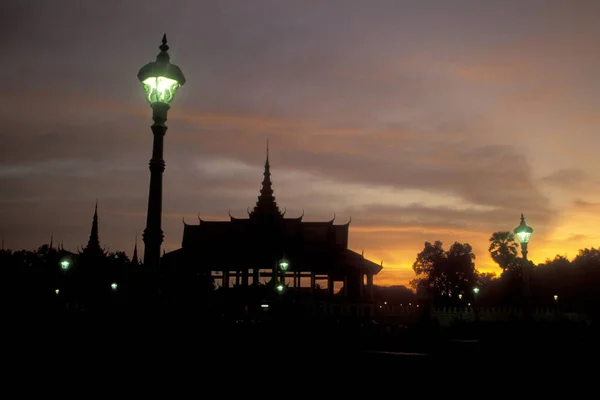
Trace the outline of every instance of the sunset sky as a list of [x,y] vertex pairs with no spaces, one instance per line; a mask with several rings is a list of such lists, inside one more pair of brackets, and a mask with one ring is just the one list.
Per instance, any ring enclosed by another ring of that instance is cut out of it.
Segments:
[[167,124],[163,204],[164,249],[179,249],[183,232],[182,217],[190,224],[199,220],[228,220],[228,211],[241,218],[257,201],[265,155],[265,142],[269,138],[273,185],[278,204],[291,218],[305,212],[305,221],[331,220],[345,224],[351,216],[350,248],[385,266],[375,284],[406,284],[414,275],[411,266],[426,241],[441,240],[447,249],[455,240],[473,245],[479,271],[500,272],[486,251],[492,232],[515,229],[522,212],[534,230],[528,257],[537,263],[558,254],[574,257],[580,248],[600,246],[600,1],[476,0],[403,1],[353,0],[86,1],[76,0],[44,1],[4,0],[0,6],[0,40],[3,56],[0,65],[0,231],[6,247],[34,249],[53,238],[72,251],[87,243],[95,201],[98,197],[101,245],[131,254],[136,234],[141,237],[145,224],[152,139],[150,109],[136,75],[140,67],[155,59],[163,32],[168,33],[171,61],[181,68],[188,79],[173,101]]

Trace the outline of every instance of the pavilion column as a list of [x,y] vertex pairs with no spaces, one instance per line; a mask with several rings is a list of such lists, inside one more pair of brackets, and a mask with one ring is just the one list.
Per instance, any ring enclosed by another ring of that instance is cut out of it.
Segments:
[[361,272],[358,275],[357,280],[358,278],[358,285],[357,285],[359,293],[358,294],[360,298],[366,297],[365,296],[365,292],[364,275],[361,270]]
[[334,281],[332,277],[330,276],[327,277],[328,283],[328,291],[329,295],[333,295],[334,293]]
[[349,281],[348,276],[349,275],[344,275],[344,296],[347,297],[350,295]]
[[240,283],[240,272],[241,271],[237,270],[235,272],[235,285],[239,285]]
[[256,268],[254,268],[253,271],[253,285],[258,285],[260,281],[260,273],[259,275],[260,269]]
[[369,272],[367,274],[367,280],[366,295],[369,297],[367,298],[372,298],[373,279],[373,274]]
[[229,288],[229,272],[230,271],[227,270],[223,271],[223,288]]
[[248,269],[243,269],[242,272],[242,285],[245,287],[247,287],[249,282],[249,278]]
[[316,283],[315,275],[314,272],[311,272],[310,275],[310,292],[313,293],[315,289]]

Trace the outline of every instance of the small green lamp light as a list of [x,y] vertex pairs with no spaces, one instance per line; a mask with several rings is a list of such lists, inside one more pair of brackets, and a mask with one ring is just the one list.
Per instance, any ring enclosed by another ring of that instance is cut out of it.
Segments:
[[282,271],[286,271],[288,269],[289,265],[289,261],[284,256],[279,262],[279,266]]
[[68,270],[70,266],[70,262],[67,260],[62,260],[60,263],[61,269],[64,271]]

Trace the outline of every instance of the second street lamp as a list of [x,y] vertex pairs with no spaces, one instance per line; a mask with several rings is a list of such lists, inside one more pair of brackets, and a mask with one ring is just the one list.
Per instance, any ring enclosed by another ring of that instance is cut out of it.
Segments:
[[173,99],[178,88],[187,81],[179,67],[170,63],[170,57],[168,53],[167,39],[165,34],[159,47],[161,51],[157,56],[156,61],[147,64],[140,69],[137,76],[143,85],[147,99],[153,111],[153,123],[151,127],[154,137],[152,155],[149,165],[151,175],[149,192],[146,227],[143,234],[143,239],[145,244],[144,255],[144,263],[152,269],[158,269],[160,257],[160,248],[163,241],[163,233],[161,225],[162,209],[162,175],[165,169],[165,163],[163,159],[163,139],[167,130],[166,121],[170,103]]
[[527,258],[528,250],[528,243],[534,230],[526,224],[523,214],[521,214],[521,218],[520,225],[513,230],[521,246],[522,254],[522,267],[521,265],[523,281],[523,298],[526,316],[529,314],[530,286],[531,272],[529,263]]

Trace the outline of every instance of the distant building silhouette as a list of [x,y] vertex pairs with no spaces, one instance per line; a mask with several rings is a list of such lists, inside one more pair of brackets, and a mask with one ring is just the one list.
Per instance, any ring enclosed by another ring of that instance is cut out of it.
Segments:
[[[344,285],[335,301],[370,302],[374,275],[380,272],[382,266],[365,259],[363,255],[348,249],[349,222],[335,226],[334,220],[319,222],[303,222],[303,215],[293,218],[284,218],[285,212],[279,210],[272,186],[267,144],[267,154],[260,193],[252,211],[248,210],[248,218],[237,218],[230,215],[230,221],[205,221],[200,218],[198,225],[184,224],[182,247],[164,255],[161,262],[162,273],[166,276],[174,274],[184,275],[192,279],[197,276],[211,276],[217,285],[226,290],[232,287],[245,287],[263,285],[273,287],[280,291],[315,293],[317,291],[329,298],[334,298],[334,282],[340,282]],[[280,261],[285,258],[290,266],[283,272],[279,266]]]

